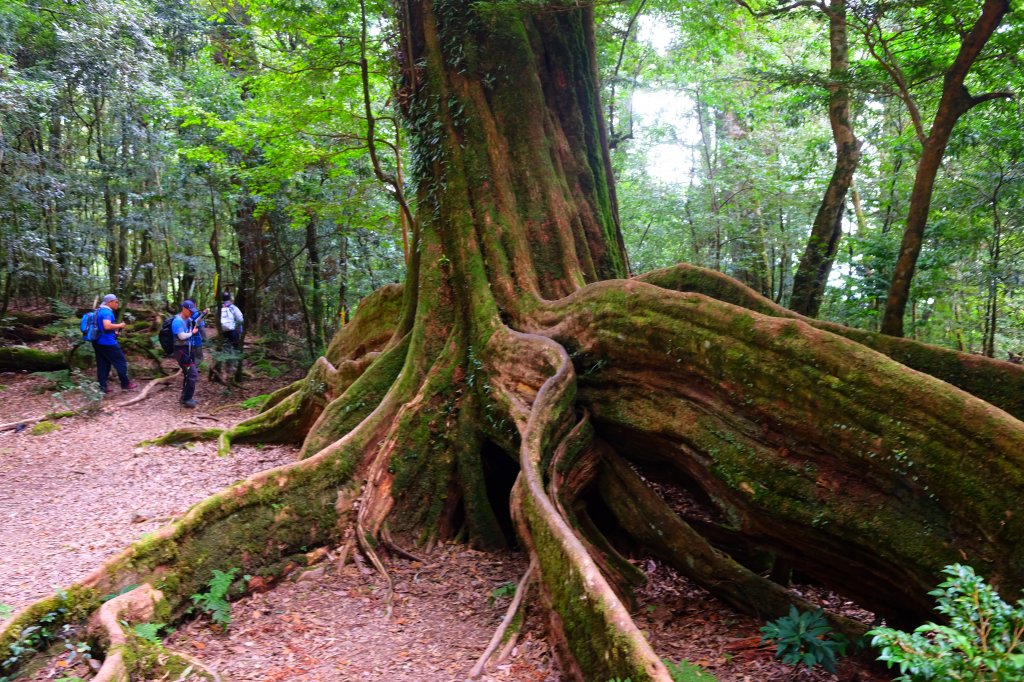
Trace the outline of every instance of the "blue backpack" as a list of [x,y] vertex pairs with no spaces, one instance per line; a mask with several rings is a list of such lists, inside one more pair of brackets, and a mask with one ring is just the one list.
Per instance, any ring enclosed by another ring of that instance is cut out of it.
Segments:
[[88,342],[96,342],[102,334],[99,325],[98,310],[93,310],[83,315],[80,325],[80,329],[82,333],[82,340]]

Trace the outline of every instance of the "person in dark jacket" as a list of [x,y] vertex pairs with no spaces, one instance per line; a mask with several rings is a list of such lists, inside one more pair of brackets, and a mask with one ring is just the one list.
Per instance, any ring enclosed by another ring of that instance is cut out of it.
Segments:
[[183,385],[180,402],[183,407],[194,408],[198,405],[194,399],[198,376],[198,366],[202,360],[202,345],[204,322],[193,301],[185,300],[180,307],[180,313],[173,318],[171,329],[174,339],[174,357],[183,373]]

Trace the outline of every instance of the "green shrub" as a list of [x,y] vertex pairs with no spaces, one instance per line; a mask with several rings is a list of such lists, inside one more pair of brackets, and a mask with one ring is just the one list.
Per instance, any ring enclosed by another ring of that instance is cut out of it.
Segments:
[[909,633],[885,627],[876,628],[867,633],[873,636],[872,645],[880,649],[879,660],[885,661],[889,667],[898,667],[901,674],[896,680],[903,682],[917,682],[933,680],[955,680],[967,682],[1012,682],[1024,679],[1024,600],[1018,600],[1015,606],[1008,605],[970,566],[955,564],[943,569],[948,578],[929,594],[936,596],[936,610],[948,618],[948,626],[929,622]]
[[812,612],[801,612],[791,605],[789,615],[770,622],[761,628],[762,641],[777,643],[776,657],[790,665],[802,664],[809,668],[819,665],[829,672],[836,674],[835,662],[838,656],[845,655],[847,640],[842,634],[832,632],[822,609]]

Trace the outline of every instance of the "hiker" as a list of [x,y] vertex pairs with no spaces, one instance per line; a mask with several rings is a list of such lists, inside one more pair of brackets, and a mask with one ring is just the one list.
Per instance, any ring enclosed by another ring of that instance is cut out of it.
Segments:
[[[240,372],[243,357],[242,352],[242,326],[244,317],[241,311],[233,302],[230,292],[225,291],[222,296],[222,302],[219,321],[221,333],[220,349],[222,353],[217,356],[218,360],[211,370],[210,378],[226,384],[229,378],[235,373]],[[227,377],[223,376],[226,370]]]
[[137,383],[129,379],[127,360],[117,340],[118,333],[126,327],[125,323],[116,323],[116,312],[119,307],[119,301],[115,294],[108,294],[103,297],[102,302],[96,313],[96,323],[100,330],[98,338],[92,342],[97,362],[97,380],[102,394],[108,393],[107,382],[112,366],[116,371],[123,391],[129,391],[138,387]]
[[242,324],[244,320],[243,314],[237,306],[232,302],[232,295],[228,292],[224,292],[222,297],[223,301],[220,313],[220,328],[224,334],[226,347],[229,347],[240,354],[242,349]]
[[198,366],[202,359],[202,339],[205,324],[193,301],[186,300],[180,306],[181,312],[173,318],[171,329],[174,339],[174,357],[183,373],[183,385],[180,403],[183,407],[192,409],[197,406],[194,395],[198,378]]

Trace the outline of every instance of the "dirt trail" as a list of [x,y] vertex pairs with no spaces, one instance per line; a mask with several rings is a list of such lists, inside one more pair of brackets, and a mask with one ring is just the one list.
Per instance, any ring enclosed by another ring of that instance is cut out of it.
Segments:
[[[90,417],[77,417],[54,422],[58,430],[37,435],[30,429],[0,433],[0,601],[16,608],[77,580],[136,539],[162,525],[208,495],[255,472],[293,461],[296,448],[277,446],[238,446],[230,457],[218,458],[213,443],[199,443],[185,447],[136,447],[137,443],[179,426],[230,424],[253,412],[234,408],[209,415],[210,410],[271,389],[269,382],[259,381],[227,396],[222,387],[206,384],[200,388],[201,409],[192,412],[178,406],[179,384],[160,390],[142,403]],[[47,382],[36,377],[7,374],[0,376],[0,422],[52,410],[50,397],[37,393]],[[114,390],[104,401],[114,405],[134,395]]]
[[[55,422],[58,430],[34,435],[32,428],[0,433],[0,602],[18,608],[75,581],[140,537],[164,524],[210,494],[253,473],[293,461],[297,447],[236,445],[229,457],[217,457],[215,443],[139,448],[135,444],[177,427],[229,425],[254,413],[236,407],[242,399],[271,390],[297,377],[285,376],[273,381],[255,381],[232,393],[200,380],[198,411],[179,407],[177,381],[137,405]],[[339,573],[332,563],[321,565],[312,576],[297,582],[287,580],[268,592],[248,595],[234,605],[234,623],[226,634],[213,632],[205,620],[183,624],[167,642],[226,674],[225,680],[279,682],[286,680],[461,680],[483,650],[507,607],[508,597],[493,597],[494,589],[519,578],[524,568],[522,557],[485,555],[457,545],[438,548],[422,566],[402,559],[390,563],[396,585],[395,611],[390,621],[383,613],[380,578],[366,567],[351,564]],[[483,680],[556,681],[546,643],[538,639],[540,624],[534,624],[508,661]],[[0,423],[54,410],[51,397],[38,391],[48,382],[23,374],[0,374]],[[48,680],[89,673],[84,665],[65,666],[67,655],[63,653],[36,664],[31,680]],[[134,395],[113,390],[105,401],[114,405]]]

